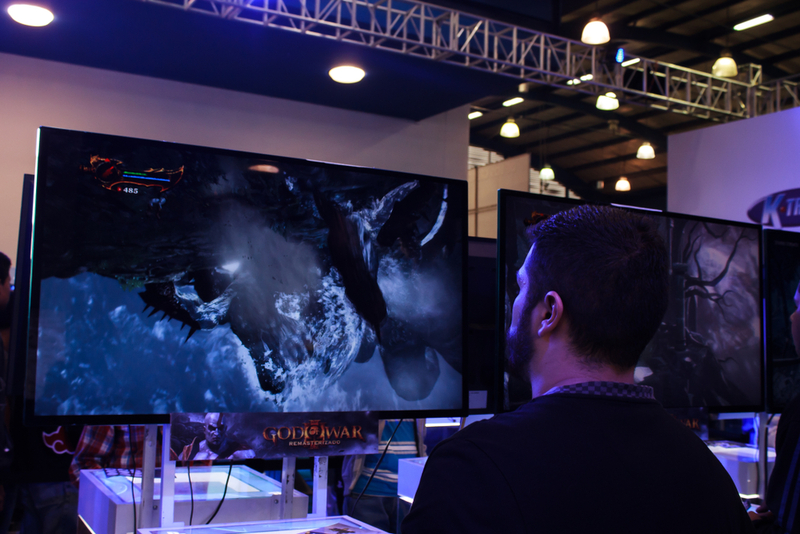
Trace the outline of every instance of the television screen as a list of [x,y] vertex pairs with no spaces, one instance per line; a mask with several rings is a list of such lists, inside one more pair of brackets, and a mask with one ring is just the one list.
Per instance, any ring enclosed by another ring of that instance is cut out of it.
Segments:
[[5,382],[7,386],[6,394],[10,396],[22,396],[24,391],[27,337],[28,305],[30,274],[30,244],[32,228],[32,211],[34,191],[34,176],[26,173],[23,177],[22,197],[15,272],[15,283],[11,305],[11,323]]
[[[760,411],[763,406],[763,380],[760,261],[760,229],[757,225],[662,212],[636,211],[652,219],[660,230],[670,253],[670,290],[672,298],[661,327],[642,354],[635,372],[635,381],[653,387],[656,398],[667,408],[706,407],[714,411]],[[503,326],[501,353],[505,355],[505,335],[511,320],[511,307],[518,292],[515,275],[525,259],[530,246],[526,236],[527,228],[545,217],[578,205],[580,201],[501,190],[499,194],[499,253],[503,263],[501,278],[503,308],[499,312],[498,324]]]
[[33,240],[30,327],[37,333],[29,351],[30,371],[35,374],[32,413],[42,423],[49,417],[79,417],[83,422],[167,421],[165,414],[180,412],[293,412],[326,411],[434,412],[462,410],[466,394],[462,384],[467,194],[467,182],[272,156],[41,127],[39,134]]
[[765,310],[766,340],[766,372],[767,410],[772,413],[780,413],[794,396],[800,392],[800,357],[792,339],[790,316],[797,308],[793,298],[800,282],[800,233],[764,229]]

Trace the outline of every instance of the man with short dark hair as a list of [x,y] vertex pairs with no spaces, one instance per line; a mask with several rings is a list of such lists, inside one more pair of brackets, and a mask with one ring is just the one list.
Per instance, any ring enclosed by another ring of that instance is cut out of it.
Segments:
[[614,208],[583,206],[547,218],[531,230],[533,244],[517,277],[521,291],[514,303],[507,344],[510,369],[530,379],[534,399],[513,412],[471,425],[436,447],[427,463],[410,513],[403,524],[403,533],[568,532],[719,533],[752,532],[752,527],[731,478],[702,441],[663,410],[649,387],[634,385],[634,370],[638,357],[661,323],[668,301],[668,255],[662,239],[648,219]]

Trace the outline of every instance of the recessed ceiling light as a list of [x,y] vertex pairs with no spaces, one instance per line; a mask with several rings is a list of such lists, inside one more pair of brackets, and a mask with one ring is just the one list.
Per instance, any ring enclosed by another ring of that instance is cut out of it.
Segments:
[[473,111],[468,114],[468,119],[470,120],[478,118],[482,116],[484,114],[480,111]]
[[509,107],[523,102],[524,100],[523,98],[519,97],[515,97],[510,99],[503,102],[502,105],[505,107]]
[[365,71],[359,67],[347,65],[343,65],[332,68],[329,72],[329,76],[338,83],[349,84],[360,82],[365,77]]
[[18,23],[29,26],[38,27],[46,26],[54,20],[54,16],[52,12],[39,6],[23,4],[14,4],[8,7],[7,12],[12,19]]
[[748,29],[774,20],[774,17],[770,14],[766,14],[737,24],[732,28],[736,31],[740,31]]

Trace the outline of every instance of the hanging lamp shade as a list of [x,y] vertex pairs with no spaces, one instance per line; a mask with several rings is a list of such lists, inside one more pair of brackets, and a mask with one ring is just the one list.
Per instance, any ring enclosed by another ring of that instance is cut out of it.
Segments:
[[598,96],[596,104],[596,108],[602,110],[606,111],[610,111],[615,110],[619,108],[619,102],[614,92],[609,92]]
[[555,176],[554,172],[550,164],[545,164],[540,171],[539,176],[540,180],[554,180]]
[[626,191],[630,191],[631,187],[629,182],[625,176],[621,176],[618,180],[615,185],[615,190],[624,192]]
[[514,138],[519,137],[520,133],[518,125],[515,122],[513,118],[509,118],[506,123],[504,123],[499,134],[503,137],[508,138]]
[[731,52],[727,49],[722,51],[720,57],[715,62],[712,68],[712,75],[720,77],[736,77],[738,74],[737,64],[733,58]]
[[610,36],[608,28],[598,17],[594,17],[586,25],[583,30],[581,37],[582,42],[589,45],[599,45],[607,43],[610,41]]
[[636,156],[639,159],[654,159],[655,157],[654,149],[649,142],[643,142],[641,146],[638,148]]

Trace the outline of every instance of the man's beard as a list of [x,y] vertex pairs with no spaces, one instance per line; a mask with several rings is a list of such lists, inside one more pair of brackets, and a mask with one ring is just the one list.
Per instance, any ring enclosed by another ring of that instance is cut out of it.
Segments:
[[530,374],[529,364],[533,357],[534,353],[534,349],[533,336],[531,332],[531,317],[532,309],[524,309],[520,315],[517,327],[513,329],[509,328],[506,339],[506,353],[507,369],[510,374],[522,380],[527,383],[530,382]]

